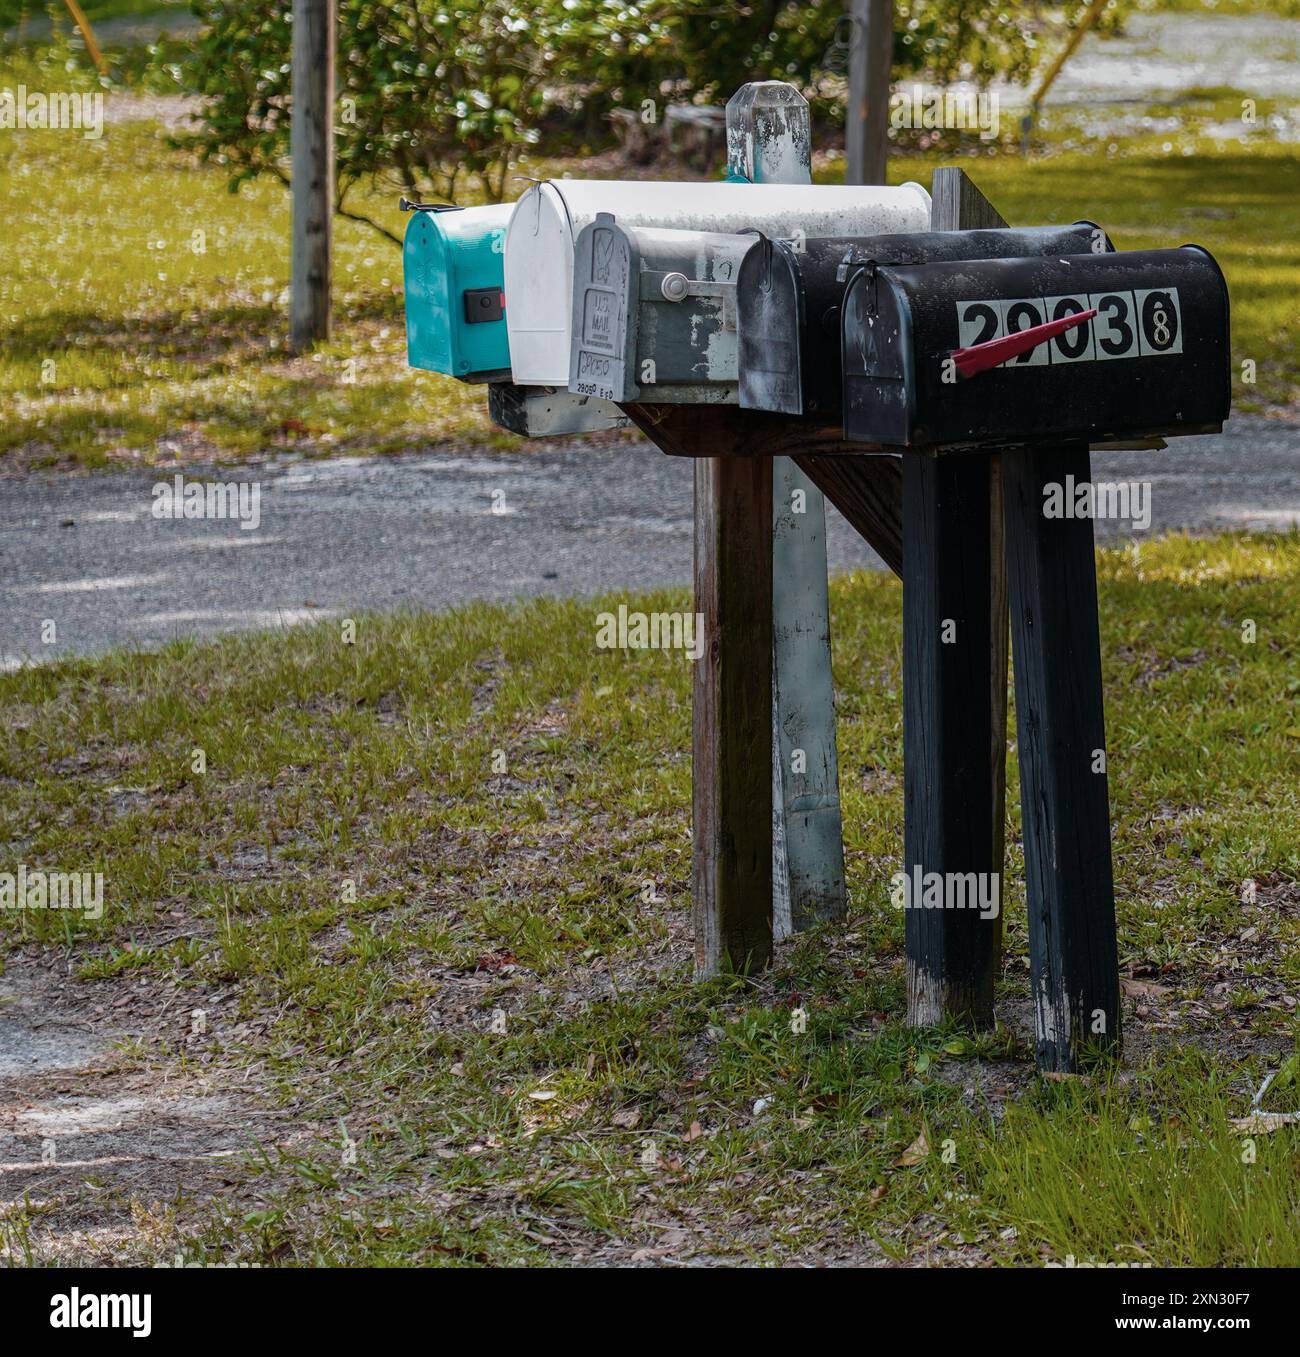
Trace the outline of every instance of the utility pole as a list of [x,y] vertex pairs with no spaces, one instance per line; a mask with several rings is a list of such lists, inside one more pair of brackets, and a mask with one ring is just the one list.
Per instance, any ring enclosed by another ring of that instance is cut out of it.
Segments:
[[887,134],[892,63],[894,0],[849,0],[850,36],[848,105],[846,123],[846,182],[850,184],[884,184],[888,149]]
[[290,308],[290,344],[296,352],[329,338],[331,325],[332,241],[334,186],[333,112],[335,80],[336,0],[293,0],[291,79],[292,234]]

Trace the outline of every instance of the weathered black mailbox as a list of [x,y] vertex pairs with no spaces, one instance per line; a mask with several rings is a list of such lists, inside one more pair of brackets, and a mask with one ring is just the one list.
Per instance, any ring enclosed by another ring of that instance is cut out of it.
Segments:
[[745,257],[736,282],[739,341],[739,406],[796,415],[825,416],[839,422],[841,403],[841,308],[848,280],[867,262],[895,266],[945,261],[1102,253],[1114,249],[1102,228],[1085,220],[1068,226],[928,232],[910,234],[806,239],[797,250],[789,243],[764,237]]
[[847,439],[893,447],[988,448],[1220,431],[1230,406],[1228,297],[1223,275],[1208,251],[1191,245],[1179,249],[887,266],[866,264],[850,279],[843,305],[844,432]]

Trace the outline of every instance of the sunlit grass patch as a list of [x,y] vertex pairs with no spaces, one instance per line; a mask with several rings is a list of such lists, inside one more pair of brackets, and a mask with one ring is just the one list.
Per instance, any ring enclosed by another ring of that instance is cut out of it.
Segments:
[[[160,1036],[150,1059],[241,1062],[278,1094],[296,1143],[254,1161],[256,1209],[196,1208],[174,1227],[187,1255],[251,1261],[526,1262],[641,1249],[749,1260],[841,1257],[989,1262],[1294,1262],[1297,1128],[1259,1134],[1252,1164],[1235,1126],[1263,1079],[1295,1050],[1300,913],[1300,535],[1162,540],[1098,553],[1126,1065],[1096,1085],[1038,1086],[1027,1041],[1027,953],[1013,756],[1001,1028],[990,1034],[904,1028],[903,924],[886,887],[901,861],[900,587],[871,573],[833,582],[832,622],[851,917],[796,939],[758,986],[689,981],[690,664],[678,653],[598,650],[595,602],[559,600],[361,619],[352,645],[336,623],[41,667],[0,677],[0,781],[8,863],[105,871],[104,918],[0,910],[0,927],[16,948],[44,948],[95,994],[164,984],[198,1007],[218,988],[233,1011],[182,1057]],[[1270,1091],[1267,1110],[1289,1110],[1295,1083]],[[686,600],[666,592],[636,606],[669,611]],[[342,1163],[340,1123],[357,1154]]]

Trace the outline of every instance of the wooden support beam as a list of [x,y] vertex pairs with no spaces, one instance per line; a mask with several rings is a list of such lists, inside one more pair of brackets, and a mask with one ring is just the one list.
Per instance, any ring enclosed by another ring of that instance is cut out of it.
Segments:
[[772,842],[771,787],[772,718],[770,672],[772,648],[772,462],[766,458],[713,458],[695,461],[695,607],[703,616],[703,650],[694,668],[693,741],[693,861],[692,890],[697,978],[728,970],[749,973],[767,966],[772,952]]
[[297,352],[331,337],[332,235],[335,184],[333,130],[336,36],[336,0],[293,0],[291,92],[292,232],[291,244],[290,345]]
[[[901,578],[903,567],[902,469],[901,457],[885,455],[862,455],[822,454],[796,457],[798,464],[849,523],[862,535],[890,569]],[[860,445],[843,445],[856,451]]]
[[1119,1050],[1121,1023],[1093,534],[1089,518],[1047,518],[1043,513],[1045,484],[1073,476],[1077,485],[1090,481],[1090,457],[1086,444],[1003,454],[1022,814],[1037,1059],[1041,1071],[1077,1072],[1088,1048]]
[[[990,564],[989,459],[908,452],[903,459],[904,579],[904,737],[906,933],[909,1023],[929,1026],[950,1017],[983,1028],[992,1024],[1000,913],[1000,872],[995,872],[992,835],[990,613],[987,596]],[[921,889],[930,873],[962,886],[960,905],[954,892],[941,890],[936,900]],[[975,906],[979,900],[996,902],[991,915]]]
[[[1008,610],[1001,455],[980,456],[987,470],[980,480],[982,503],[970,499],[968,512],[983,521],[978,530],[987,612],[987,672],[978,684],[989,704],[988,720],[980,719],[977,727],[986,734],[988,746],[980,761],[988,776],[987,821],[989,871],[996,873],[1000,888],[1005,852],[1005,802],[1008,665]],[[981,921],[977,938],[972,938],[970,922],[957,917],[958,911],[941,910],[923,926],[909,931],[909,1021],[921,1026],[951,1015],[985,1026],[992,1022],[992,993],[1001,962],[1002,913],[991,921]],[[1008,224],[961,169],[947,167],[936,170],[932,179],[932,230],[1003,228]],[[938,844],[945,833],[945,809],[934,807],[935,826],[904,835],[920,845]],[[941,857],[961,856],[968,851],[960,838],[951,848],[938,848]],[[930,813],[909,797],[906,811],[910,820]],[[978,977],[969,969],[977,963],[985,969]],[[908,864],[917,862],[908,852]]]
[[846,182],[850,184],[884,184],[888,152],[889,105],[892,74],[894,9],[893,0],[852,0],[849,7],[850,33],[848,104],[846,114]]
[[773,622],[773,739],[774,927],[777,940],[818,923],[842,917],[847,910],[835,711],[832,682],[825,508],[822,493],[792,459],[772,458],[773,494],[772,610]]
[[[789,458],[777,455],[773,468],[773,646],[771,669],[773,717],[772,775],[774,925],[777,939],[845,913],[846,897],[831,656],[824,500],[820,491]],[[727,104],[728,169],[753,183],[811,183],[811,129],[808,102],[795,87],[782,81],[746,83]]]
[[865,445],[844,443],[840,425],[815,425],[796,416],[743,409],[734,406],[630,404],[620,407],[646,436],[669,455],[695,457],[705,448],[715,455],[738,458],[840,454],[861,455]]

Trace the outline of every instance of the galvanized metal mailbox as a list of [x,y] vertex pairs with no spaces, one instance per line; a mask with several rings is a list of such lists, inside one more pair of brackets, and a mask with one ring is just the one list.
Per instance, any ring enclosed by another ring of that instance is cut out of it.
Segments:
[[513,381],[520,385],[566,386],[569,382],[575,241],[600,211],[612,214],[622,226],[737,234],[752,229],[774,237],[801,239],[817,236],[919,231],[928,227],[931,200],[925,189],[913,183],[899,187],[806,185],[590,181],[564,180],[533,185],[516,204],[507,233],[504,277]]
[[745,254],[755,243],[757,236],[627,227],[602,212],[576,238],[569,390],[576,394],[618,402],[735,403],[737,386],[736,281]]
[[1190,244],[1179,249],[863,267],[850,279],[843,306],[844,433],[847,439],[900,448],[966,449],[1218,432],[1230,408],[1228,296],[1222,273],[1209,252]]
[[927,232],[866,237],[809,239],[796,249],[790,243],[763,238],[744,258],[737,281],[736,297],[739,337],[739,402],[740,407],[840,420],[842,387],[841,308],[847,283],[857,269],[872,260],[882,265],[920,264],[939,261],[1022,257],[1109,251],[1114,249],[1104,231],[1089,221],[1066,226]]
[[471,208],[416,206],[404,236],[403,265],[409,364],[413,367],[438,372],[472,383],[509,377],[510,363],[504,296],[504,246],[512,205],[505,204]]

